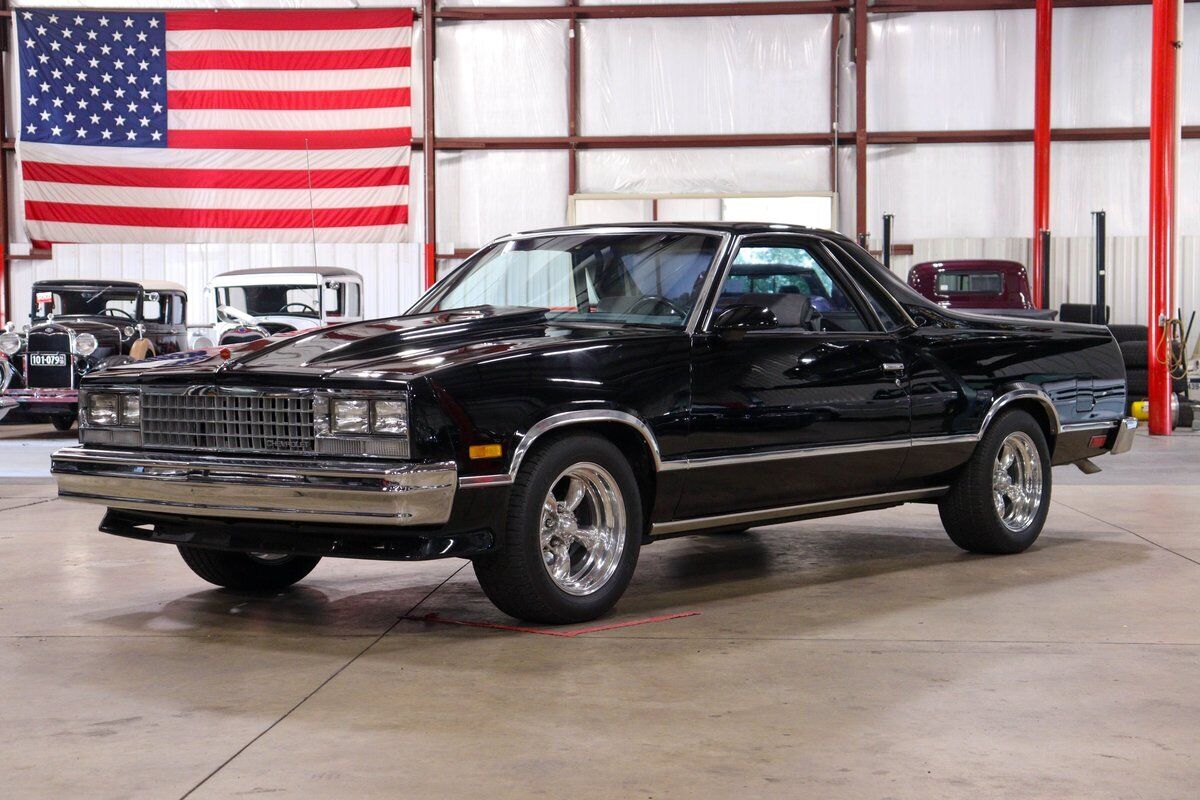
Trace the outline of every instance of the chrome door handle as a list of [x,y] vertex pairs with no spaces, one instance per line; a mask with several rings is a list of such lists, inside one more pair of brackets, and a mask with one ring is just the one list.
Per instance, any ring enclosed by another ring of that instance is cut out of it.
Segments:
[[904,364],[896,362],[885,362],[881,365],[883,370],[889,372],[904,372]]

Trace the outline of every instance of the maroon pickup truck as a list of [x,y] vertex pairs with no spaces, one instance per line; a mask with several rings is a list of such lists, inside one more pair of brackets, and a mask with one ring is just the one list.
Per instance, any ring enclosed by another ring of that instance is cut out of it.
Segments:
[[1012,261],[979,259],[975,260],[951,260],[919,263],[912,267],[908,276],[908,284],[923,296],[944,307],[981,313],[1041,319],[1054,319],[1058,312],[1033,308],[1026,270],[1021,264]]

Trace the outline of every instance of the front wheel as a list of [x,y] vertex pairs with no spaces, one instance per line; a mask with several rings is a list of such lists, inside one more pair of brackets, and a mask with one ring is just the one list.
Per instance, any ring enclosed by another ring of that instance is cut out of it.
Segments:
[[637,479],[627,459],[613,443],[594,435],[573,435],[556,440],[530,454],[522,465],[510,497],[507,527],[498,551],[474,559],[474,571],[485,594],[501,610],[514,617],[538,623],[563,624],[595,619],[612,609],[625,590],[636,566],[642,531],[642,511]]
[[246,591],[275,591],[289,587],[309,574],[319,561],[319,557],[228,552],[182,545],[177,547],[184,561],[193,572],[206,581],[225,588]]
[[1031,546],[1042,530],[1048,513],[1051,496],[1051,462],[1045,435],[1036,420],[1025,411],[1013,410],[1002,415],[988,428],[970,459],[948,493],[939,502],[939,513],[945,529],[954,543],[970,552],[997,554],[1019,553]]
[[55,430],[63,432],[70,431],[76,420],[76,414],[62,414],[51,416],[51,423]]

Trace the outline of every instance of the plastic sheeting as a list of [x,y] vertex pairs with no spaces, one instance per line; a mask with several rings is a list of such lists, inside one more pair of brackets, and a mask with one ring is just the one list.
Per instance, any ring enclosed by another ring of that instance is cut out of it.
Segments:
[[440,248],[479,246],[493,238],[514,231],[566,224],[567,156],[565,151],[519,150],[439,152],[437,162],[438,239]]
[[519,20],[476,22],[442,22],[438,24],[437,58],[436,62],[437,130],[439,136],[522,136],[567,135],[567,22],[563,20]]
[[631,135],[794,132],[816,132],[829,130],[829,71],[830,19],[827,15],[710,18],[589,20],[581,22],[582,132],[587,135]]
[[[868,197],[869,231],[878,235],[883,213],[895,213],[897,241],[952,235],[963,237],[1029,237],[1032,220],[1032,144],[876,145],[868,148]],[[1091,211],[1106,210],[1108,232],[1115,236],[1139,236],[1148,229],[1148,143],[1144,141],[1117,141],[1109,142],[1057,142],[1052,145],[1051,200],[1051,227],[1054,237],[1084,236],[1091,232]],[[1176,227],[1181,235],[1200,235],[1200,141],[1186,140],[1180,146],[1178,169],[1180,184]],[[843,184],[853,188],[853,157],[840,159]],[[853,198],[843,192],[842,212],[853,214]]]
[[661,149],[606,150],[582,151],[579,155],[580,191],[588,193],[620,192],[635,193],[687,193],[806,192],[827,190],[829,182],[829,148],[814,146],[792,147]]

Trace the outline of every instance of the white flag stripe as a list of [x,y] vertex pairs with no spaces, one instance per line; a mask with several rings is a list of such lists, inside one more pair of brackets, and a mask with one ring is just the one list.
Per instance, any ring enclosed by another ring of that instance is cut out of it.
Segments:
[[166,39],[168,52],[185,50],[204,51],[315,51],[391,49],[410,46],[410,28],[385,28],[377,29],[290,31],[227,30],[167,30]]
[[286,131],[321,130],[344,131],[410,127],[411,111],[408,106],[376,109],[347,109],[293,111],[224,109],[186,110],[168,110],[168,125],[172,131],[195,130],[257,131],[269,130]]
[[[60,145],[20,141],[17,145],[21,160],[60,164],[95,166],[222,170],[263,169],[302,170],[308,169],[304,150],[170,150],[163,148],[67,147]],[[410,148],[406,147],[361,149],[317,150],[311,151],[311,169],[316,170],[390,167],[409,164]]]
[[410,67],[350,70],[248,70],[242,71],[220,70],[168,70],[167,85],[170,90],[211,91],[220,90],[263,91],[348,91],[352,90],[401,88],[410,86]]
[[[193,189],[122,187],[28,181],[24,183],[26,200],[91,205],[149,208],[261,209],[310,209],[310,197],[307,189],[220,189],[198,188]],[[405,205],[408,201],[408,186],[314,189],[311,197],[313,209]]]
[[[27,225],[31,238],[37,241],[105,243],[193,243],[197,244],[258,242],[307,243],[313,240],[313,232],[310,228],[268,229],[155,228],[149,227],[136,229],[136,234],[131,234],[131,227],[74,223],[49,222],[28,219]],[[409,231],[407,225],[385,225],[332,228],[319,228],[316,233],[318,242],[356,243],[399,242],[408,241]]]

